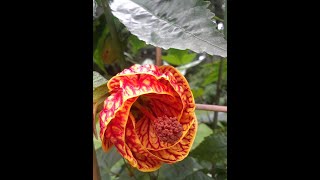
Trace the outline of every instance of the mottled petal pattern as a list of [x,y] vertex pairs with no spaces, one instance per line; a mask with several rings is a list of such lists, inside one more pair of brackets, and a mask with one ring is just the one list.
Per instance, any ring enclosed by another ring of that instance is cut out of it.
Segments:
[[195,102],[190,88],[187,81],[176,69],[171,66],[163,66],[159,67],[152,65],[134,65],[129,68],[122,71],[108,81],[108,87],[111,95],[104,101],[104,107],[100,114],[100,137],[102,141],[102,147],[106,152],[113,145],[117,148],[118,152],[129,162],[131,166],[135,167],[141,171],[146,172],[154,171],[160,168],[162,163],[174,163],[183,160],[188,154],[193,143],[197,130],[197,122],[194,111],[195,109]]

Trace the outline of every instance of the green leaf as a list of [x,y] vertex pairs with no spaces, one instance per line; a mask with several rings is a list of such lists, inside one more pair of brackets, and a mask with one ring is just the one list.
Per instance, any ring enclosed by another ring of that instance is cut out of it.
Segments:
[[107,94],[108,93],[107,80],[108,79],[106,79],[101,75],[97,72],[95,71],[93,71],[93,103],[97,102],[99,98]]
[[105,41],[109,35],[109,29],[106,25],[103,31],[99,37],[95,37],[98,38],[95,48],[94,52],[93,57],[94,62],[97,64],[99,68],[105,72],[106,72],[105,67],[104,69],[104,64],[102,56],[105,45]]
[[[202,82],[202,86],[206,86],[210,84],[215,83],[218,79],[219,66],[220,60],[219,61],[215,61],[212,65],[213,66],[212,69],[211,73],[207,76],[206,77],[203,83]],[[223,64],[222,66],[223,70],[222,73],[222,77],[225,77],[227,72],[227,61],[225,60],[223,60]]]
[[108,32],[109,32],[108,26],[107,28],[106,25],[106,21],[104,16],[100,16],[100,17],[94,20],[93,23],[93,53],[94,53],[98,43],[100,37],[104,34]]
[[202,89],[204,88],[199,88],[195,89],[192,89],[192,92],[195,99],[203,95],[204,90]]
[[158,179],[161,180],[172,180],[170,179],[181,180],[185,178],[185,177],[193,173],[193,171],[196,171],[204,168],[192,157],[188,157],[183,160],[174,164],[165,164],[161,167],[159,171],[159,175]]
[[128,38],[128,39],[130,46],[131,44],[131,49],[133,53],[134,54],[135,54],[142,48],[146,46],[146,43],[143,41],[137,38],[136,36],[132,35]]
[[106,169],[109,173],[110,171],[110,170],[113,166],[115,164],[123,157],[120,155],[115,147],[112,147],[107,153],[102,150],[102,148],[97,149],[96,152],[98,163],[100,170]]
[[120,160],[112,166],[111,171],[113,173],[118,176],[119,175],[124,171],[126,171],[126,168],[123,160]]
[[189,175],[184,179],[186,180],[212,180],[212,178],[205,174],[201,171],[197,171]]
[[189,49],[198,53],[206,52],[211,55],[216,55],[226,57],[227,55],[227,43],[223,36],[223,34],[218,31],[216,25],[211,19],[215,15],[207,8],[210,2],[205,2],[202,0],[172,0],[168,1],[132,0],[117,0],[111,2],[110,7],[112,9],[112,13],[127,27],[130,32],[149,44],[166,49],[173,48],[182,50]]
[[191,150],[195,149],[204,139],[206,137],[213,133],[212,129],[205,124],[204,123],[200,123],[198,126],[198,128],[196,136],[192,147]]
[[[145,173],[137,170],[138,169],[133,169],[133,173],[135,177],[135,178],[129,176],[128,170],[126,169],[123,171],[122,172],[119,177],[119,180],[131,180],[129,179],[134,180],[150,180],[150,178],[148,174],[149,173]],[[129,164],[128,166],[130,166]]]
[[205,138],[199,146],[190,153],[191,156],[196,158],[199,160],[207,160],[216,163],[222,162],[223,164],[227,159],[227,136],[222,132],[218,131]]
[[164,56],[162,56],[162,59],[166,61],[171,64],[176,65],[182,65],[186,64],[190,62],[196,57],[196,53],[188,53],[188,50],[180,50],[171,48],[171,49],[168,50],[168,55]]

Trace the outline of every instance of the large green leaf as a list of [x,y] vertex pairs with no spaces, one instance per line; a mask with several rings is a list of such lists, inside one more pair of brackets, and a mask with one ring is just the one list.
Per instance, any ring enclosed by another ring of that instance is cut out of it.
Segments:
[[111,168],[120,160],[121,160],[122,156],[120,155],[115,147],[112,147],[107,153],[102,150],[102,148],[100,148],[96,150],[96,154],[98,162],[99,168],[100,168],[100,172],[103,172],[110,173]]
[[188,53],[188,50],[180,50],[171,48],[171,49],[168,50],[168,55],[164,56],[162,56],[162,59],[166,61],[171,64],[176,65],[183,65],[191,62],[196,56],[196,54],[194,53]]
[[190,153],[192,157],[194,157],[198,159],[199,160],[207,160],[216,163],[225,163],[227,159],[227,136],[222,132],[214,132],[214,133],[207,137],[205,139],[199,146]]
[[159,175],[158,179],[161,180],[169,180],[173,179],[178,180],[182,180],[187,176],[198,170],[203,169],[203,168],[195,159],[191,157],[188,157],[183,160],[183,161],[175,163],[176,164],[165,164],[161,167],[159,171]]
[[192,150],[196,148],[204,139],[206,137],[213,133],[212,129],[205,124],[204,123],[200,123],[198,126],[198,128],[196,136],[194,142],[192,146]]
[[[126,169],[123,171],[122,171],[119,177],[119,180],[150,180],[150,178],[148,174],[149,173],[145,173],[140,171],[136,169],[132,169],[132,171],[134,175],[134,178],[133,176],[129,176],[128,170]],[[128,166],[130,166],[129,164]]]
[[222,33],[218,32],[216,25],[211,19],[215,15],[207,8],[210,2],[205,2],[202,0],[124,0],[113,0],[110,5],[113,14],[135,35],[146,43],[166,49],[173,48],[184,50],[189,49],[198,53],[205,52],[212,55],[218,55],[223,57],[227,57],[227,43]]
[[212,180],[212,178],[208,176],[201,171],[197,171],[191,174],[184,178],[186,179],[183,180]]

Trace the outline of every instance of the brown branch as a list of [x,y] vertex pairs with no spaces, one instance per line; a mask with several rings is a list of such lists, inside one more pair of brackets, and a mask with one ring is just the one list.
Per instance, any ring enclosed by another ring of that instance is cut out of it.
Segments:
[[161,48],[157,47],[156,48],[156,64],[157,66],[161,66],[163,64],[162,61],[162,57]]
[[94,146],[93,147],[93,180],[101,180],[100,172],[97,160],[96,153]]
[[205,110],[210,111],[223,112],[227,112],[227,106],[212,105],[206,104],[196,104],[196,110]]

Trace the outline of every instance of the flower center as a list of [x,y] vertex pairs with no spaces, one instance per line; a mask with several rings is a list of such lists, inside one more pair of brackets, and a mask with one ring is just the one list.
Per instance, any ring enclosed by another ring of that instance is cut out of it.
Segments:
[[179,140],[182,135],[182,129],[183,131],[182,125],[178,122],[176,117],[170,117],[164,116],[162,117],[158,117],[156,121],[154,121],[154,127],[157,134],[160,140],[164,142],[169,142],[167,143],[173,144]]
[[143,107],[140,103],[136,101],[133,105],[137,108],[153,122],[156,133],[160,140],[168,143],[173,144],[179,140],[182,135],[183,128],[181,124],[178,122],[177,117],[169,117],[166,115],[159,117],[155,117],[147,108]]

